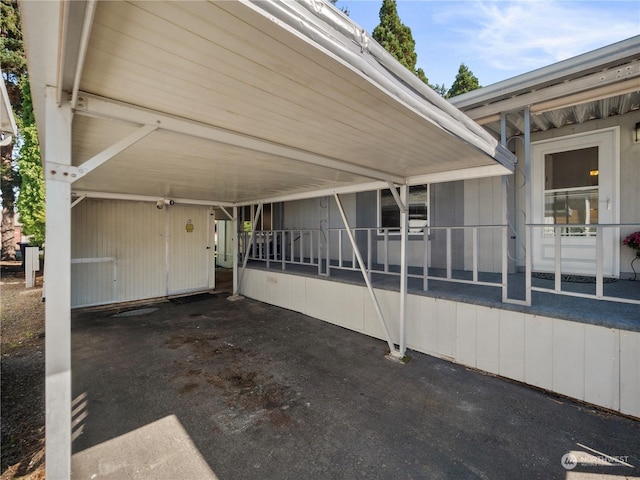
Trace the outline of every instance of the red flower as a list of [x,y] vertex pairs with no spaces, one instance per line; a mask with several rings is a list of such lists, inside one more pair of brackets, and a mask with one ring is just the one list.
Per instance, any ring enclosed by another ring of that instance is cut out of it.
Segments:
[[640,232],[634,232],[627,236],[623,241],[623,245],[629,246],[631,248],[636,250],[640,250]]

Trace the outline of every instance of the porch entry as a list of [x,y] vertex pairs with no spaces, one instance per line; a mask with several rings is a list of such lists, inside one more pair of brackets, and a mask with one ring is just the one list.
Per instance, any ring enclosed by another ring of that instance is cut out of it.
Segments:
[[[555,272],[556,233],[560,231],[561,269],[563,273],[596,276],[596,248],[597,224],[616,224],[619,218],[618,193],[618,129],[614,128],[532,143],[532,224],[542,225],[532,229],[533,270],[541,272]],[[610,276],[619,276],[619,234],[616,228],[603,228],[603,275]],[[562,225],[559,230],[553,225]]]
[[172,295],[215,288],[215,274],[213,249],[214,236],[212,232],[214,225],[213,217],[209,209],[196,206],[180,205],[173,205],[167,209],[167,294]]

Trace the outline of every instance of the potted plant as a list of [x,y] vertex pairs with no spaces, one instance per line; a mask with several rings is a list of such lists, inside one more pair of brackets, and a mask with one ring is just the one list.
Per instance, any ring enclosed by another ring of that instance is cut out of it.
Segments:
[[635,250],[635,256],[631,262],[631,267],[633,271],[634,275],[633,276],[632,281],[636,279],[637,274],[634,267],[634,263],[640,256],[640,231],[638,231],[628,235],[623,241],[622,243],[627,246]]

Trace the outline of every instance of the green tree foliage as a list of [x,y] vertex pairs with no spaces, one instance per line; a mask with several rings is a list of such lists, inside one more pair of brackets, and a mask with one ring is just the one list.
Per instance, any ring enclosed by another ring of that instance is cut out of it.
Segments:
[[[0,63],[11,105],[15,115],[19,118],[22,112],[22,104],[19,84],[26,71],[26,60],[24,52],[17,2],[6,0],[1,0],[0,5]],[[11,260],[15,258],[14,229],[14,218],[16,194],[16,190],[20,184],[20,177],[14,157],[14,143],[0,148],[0,191],[2,195],[1,250],[1,256],[3,260]]]
[[44,240],[45,209],[44,182],[39,146],[27,71],[18,6],[16,1],[8,0],[0,0],[0,62],[10,101],[19,128],[18,141],[2,149],[2,255],[3,259],[11,259],[15,253],[13,217],[16,205],[18,210],[25,234],[33,235],[35,244],[41,245]]
[[380,24],[375,27],[372,34],[373,38],[379,43],[395,58],[403,65],[419,77],[423,82],[429,83],[422,69],[416,69],[417,55],[415,51],[415,43],[410,28],[402,23],[397,12],[397,4],[395,0],[383,0],[379,14]]
[[19,120],[20,126],[20,131],[23,142],[21,146],[18,158],[18,166],[21,178],[21,182],[17,204],[24,233],[33,236],[32,244],[42,246],[45,235],[45,187],[37,132],[33,110],[28,76],[25,76],[21,84],[23,103],[23,117]]
[[481,88],[478,78],[473,73],[463,62],[461,64],[453,84],[446,94],[446,98],[450,98],[476,89]]

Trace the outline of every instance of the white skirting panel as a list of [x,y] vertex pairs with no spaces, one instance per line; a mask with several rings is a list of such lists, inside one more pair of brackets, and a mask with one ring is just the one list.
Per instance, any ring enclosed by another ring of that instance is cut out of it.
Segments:
[[[407,345],[411,349],[485,371],[640,418],[640,333],[608,328],[423,296],[409,295],[407,305]],[[362,333],[383,339],[383,332],[368,293],[365,287],[268,271],[247,269],[240,287],[242,295],[295,311]],[[399,292],[375,290],[395,343],[399,337]]]

